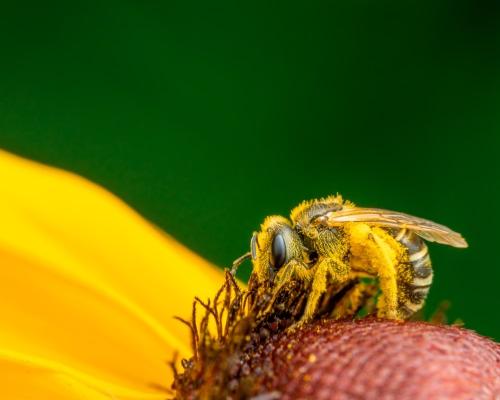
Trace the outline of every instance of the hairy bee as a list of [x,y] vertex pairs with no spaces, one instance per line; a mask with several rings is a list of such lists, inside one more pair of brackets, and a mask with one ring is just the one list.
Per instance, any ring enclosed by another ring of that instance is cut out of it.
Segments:
[[[393,319],[406,319],[422,307],[432,282],[433,273],[427,247],[422,239],[458,247],[468,247],[461,235],[442,225],[402,213],[374,208],[361,208],[337,195],[304,202],[292,210],[290,220],[280,216],[269,216],[263,221],[260,231],[253,234],[251,241],[251,252],[247,255],[252,258],[254,275],[258,281],[272,282],[276,291],[293,279],[304,282],[309,289],[306,306],[301,322],[310,320],[317,309],[319,300],[330,284],[340,287],[347,282],[359,277],[370,276],[378,279],[381,295],[377,302],[377,312],[379,317]],[[359,298],[359,292],[362,288],[350,292]]]

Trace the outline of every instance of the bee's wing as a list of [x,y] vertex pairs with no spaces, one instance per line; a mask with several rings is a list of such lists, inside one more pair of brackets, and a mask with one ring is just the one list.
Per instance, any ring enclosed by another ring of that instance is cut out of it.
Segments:
[[461,248],[469,247],[464,238],[458,233],[453,231],[447,227],[425,219],[398,212],[374,208],[360,208],[356,207],[342,210],[329,212],[317,218],[315,223],[330,227],[339,226],[346,222],[362,222],[371,225],[394,228],[405,228],[413,231],[423,238],[431,242],[435,242]]

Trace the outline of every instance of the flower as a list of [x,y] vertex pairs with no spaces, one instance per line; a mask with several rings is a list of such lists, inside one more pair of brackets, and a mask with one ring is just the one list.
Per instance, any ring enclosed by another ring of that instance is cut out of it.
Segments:
[[455,326],[417,322],[399,322],[367,318],[355,321],[316,321],[300,330],[273,335],[254,351],[248,353],[244,366],[253,378],[253,395],[265,393],[277,395],[273,399],[287,400],[298,399],[332,400],[343,399],[454,399],[497,399],[500,394],[500,345],[471,331]]
[[3,399],[164,399],[173,378],[169,363],[177,350],[181,357],[190,355],[189,333],[185,326],[173,319],[173,315],[188,316],[194,296],[209,297],[217,290],[223,280],[221,272],[146,221],[120,200],[102,188],[76,175],[37,163],[0,151],[0,385]]
[[[225,289],[242,295],[230,274],[225,281],[220,271],[150,224],[109,192],[73,174],[25,160],[0,150],[0,391],[4,399],[97,400],[113,399],[130,400],[165,399],[175,375],[168,364],[176,354],[188,358],[192,355],[189,331],[172,316],[190,317],[194,297],[211,298]],[[178,398],[196,398],[196,393],[207,393],[207,398],[219,398],[217,392],[269,399],[306,398],[497,398],[500,393],[500,345],[464,329],[411,322],[317,320],[297,330],[280,330],[279,314],[266,315],[261,324],[240,324],[223,338],[220,333],[201,342],[209,351],[184,362],[185,371],[175,377]],[[222,321],[219,312],[210,313],[210,304],[197,301],[206,311],[200,325],[208,327],[207,316]],[[245,307],[233,309],[230,295],[224,303],[234,319]],[[273,299],[262,298],[263,305]],[[279,302],[294,300],[287,297]]]
[[[299,281],[290,281],[277,296],[272,296],[272,286],[251,278],[247,290],[240,290],[231,273],[226,273],[226,283],[215,296],[211,303],[197,302],[205,317],[191,321],[195,357],[183,363],[185,370],[175,375],[176,400],[203,399],[317,399],[332,400],[397,398],[402,399],[495,399],[500,397],[500,344],[461,327],[443,324],[444,315],[439,313],[429,322],[384,320],[369,316],[359,319],[347,316],[339,320],[321,313],[305,325],[290,327],[301,315],[308,293]],[[327,310],[339,300],[335,294],[324,303],[323,311]],[[210,320],[218,326],[217,335],[205,329]],[[221,324],[221,315],[227,315],[227,319]]]

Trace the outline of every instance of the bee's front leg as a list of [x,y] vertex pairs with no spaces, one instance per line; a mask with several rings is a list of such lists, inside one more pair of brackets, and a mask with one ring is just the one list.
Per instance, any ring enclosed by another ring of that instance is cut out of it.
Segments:
[[309,283],[312,278],[312,270],[308,268],[306,264],[298,260],[292,259],[279,270],[274,280],[275,291],[278,292],[284,285],[293,280],[297,280],[305,283]]

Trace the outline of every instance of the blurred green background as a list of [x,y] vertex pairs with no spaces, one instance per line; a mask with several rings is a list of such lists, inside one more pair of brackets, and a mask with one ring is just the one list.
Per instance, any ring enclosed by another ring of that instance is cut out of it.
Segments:
[[[451,300],[450,318],[462,318],[468,327],[500,340],[498,283],[500,279],[498,244],[500,190],[499,186],[500,128],[500,3],[492,0],[430,1],[261,2],[111,1],[3,2],[0,8],[0,147],[31,158],[74,171],[110,189],[159,226],[215,264],[226,266],[248,249],[250,236],[267,214],[287,214],[299,201],[338,192],[360,205],[390,208],[435,220],[463,233],[471,247],[465,251],[431,244],[436,279],[429,300],[430,311],[443,299]],[[246,264],[241,276],[248,276],[250,266]]]

